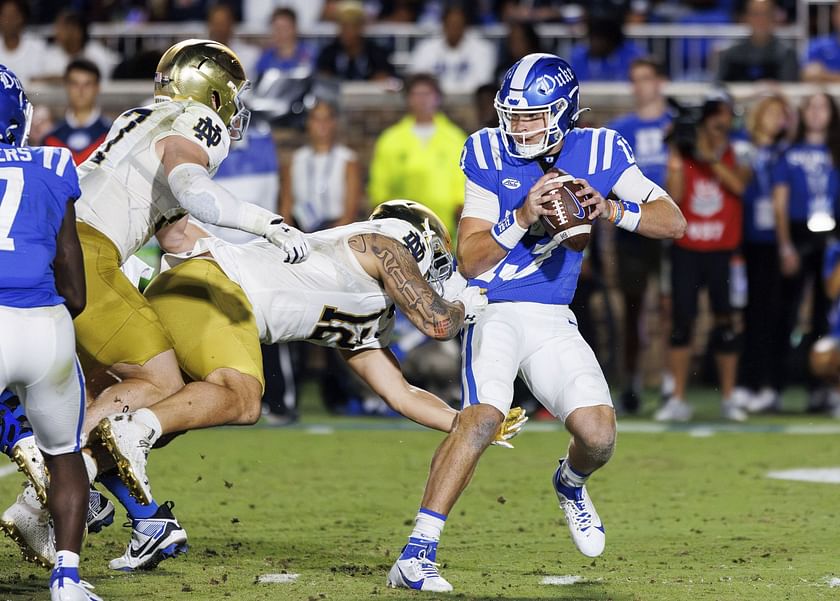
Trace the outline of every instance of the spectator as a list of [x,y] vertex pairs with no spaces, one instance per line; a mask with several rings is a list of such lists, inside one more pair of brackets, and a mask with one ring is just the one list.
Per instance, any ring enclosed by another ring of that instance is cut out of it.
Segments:
[[379,22],[404,23],[415,23],[423,10],[425,4],[424,0],[383,0],[380,4],[380,8],[378,18]]
[[495,76],[496,81],[500,81],[509,68],[516,62],[529,54],[543,52],[543,44],[535,28],[531,23],[521,22],[509,23],[507,35],[497,61]]
[[309,30],[324,18],[325,0],[242,0],[244,21],[251,25],[262,26],[270,20],[271,16],[276,8],[287,8],[292,10],[297,18],[297,25],[304,30]]
[[89,38],[87,23],[79,13],[68,10],[58,14],[55,23],[55,41],[46,49],[44,73],[44,77],[62,77],[69,62],[77,58],[85,58],[96,64],[99,69],[102,79],[110,78],[115,67],[120,61],[120,57],[99,42]]
[[571,51],[570,62],[580,81],[625,81],[633,60],[642,56],[642,51],[632,42],[625,39],[623,28],[623,18],[616,16],[590,16],[587,20],[586,41],[575,44]]
[[743,421],[747,416],[732,398],[736,380],[739,336],[730,299],[730,272],[733,253],[740,245],[742,234],[742,208],[740,198],[750,177],[750,167],[738,164],[730,139],[733,117],[733,108],[729,99],[717,94],[708,98],[703,106],[702,117],[696,129],[696,142],[692,148],[672,148],[668,158],[667,190],[680,206],[687,221],[685,237],[674,241],[671,255],[672,318],[671,344],[668,353],[668,362],[674,377],[674,395],[654,414],[657,421],[686,421],[692,417],[692,407],[684,400],[691,363],[692,326],[697,314],[697,297],[701,287],[707,288],[714,317],[714,323],[709,338],[709,344],[715,355],[721,398],[721,414],[726,420]]
[[444,93],[473,93],[477,87],[493,79],[495,64],[493,47],[489,42],[473,32],[467,32],[467,17],[464,9],[457,5],[449,5],[444,12],[442,23],[443,35],[420,42],[415,49],[411,58],[410,71],[414,73],[431,73],[436,76]]
[[300,41],[298,37],[296,13],[288,8],[277,8],[271,16],[271,45],[263,51],[257,62],[255,79],[259,81],[270,70],[276,70],[282,76],[303,79],[310,75],[314,66],[315,54],[308,44]]
[[802,71],[803,80],[815,83],[835,83],[840,82],[840,0],[832,6],[831,17],[831,22],[835,33],[814,39],[809,44],[807,51],[805,64]]
[[257,47],[242,41],[234,36],[234,27],[236,19],[233,8],[230,4],[222,2],[211,6],[207,12],[206,20],[209,39],[219,42],[231,48],[238,57],[249,79],[256,79],[256,64],[261,52]]
[[[677,56],[669,56],[671,73],[675,74],[675,78],[680,80],[703,81],[709,80],[713,76],[710,59],[716,52],[716,39],[711,37],[692,37],[683,39],[678,48]],[[718,24],[731,24],[732,18],[730,10],[714,0],[683,0],[682,5],[686,5],[691,10],[675,18],[678,24],[705,26],[712,33]],[[674,6],[679,4],[661,3],[656,8],[661,9],[666,6]]]
[[495,107],[495,101],[498,85],[494,83],[487,83],[480,86],[474,94],[474,105],[476,117],[478,125],[477,129],[486,128],[494,128],[499,126],[499,117]]
[[44,141],[46,137],[54,128],[54,124],[50,110],[46,105],[39,105],[34,107],[28,145],[33,146],[40,146],[45,145]]
[[[645,237],[617,228],[615,234],[619,287],[622,297],[624,313],[623,391],[620,400],[622,408],[629,413],[637,413],[641,403],[640,397],[642,378],[638,369],[643,325],[642,312],[646,291],[651,277],[658,284],[662,258],[662,241]],[[619,118],[607,126],[621,133],[635,151],[636,162],[646,176],[665,189],[668,148],[665,142],[665,135],[672,121],[663,92],[666,77],[663,66],[653,58],[640,58],[633,61],[629,73],[635,107],[635,112]]]
[[760,99],[748,114],[747,127],[754,150],[752,165],[753,175],[744,192],[744,240],[742,251],[746,266],[747,282],[747,301],[744,311],[744,345],[739,367],[740,403],[750,411],[763,411],[776,405],[778,397],[773,387],[773,357],[776,351],[772,325],[779,322],[780,269],[773,210],[773,174],[788,141],[786,137],[790,111],[786,100],[781,95],[771,95]]
[[41,38],[25,32],[25,26],[29,15],[28,4],[23,0],[0,0],[0,34],[2,34],[2,43],[0,43],[0,63],[12,69],[25,86],[33,78],[42,74],[44,67],[44,59],[46,44]]
[[68,105],[65,117],[44,140],[44,145],[70,148],[74,162],[79,165],[103,142],[112,123],[102,115],[98,105],[98,99],[100,88],[100,71],[94,63],[85,59],[75,59],[69,63],[65,70],[64,81]]
[[361,194],[361,169],[355,153],[347,146],[337,143],[338,116],[336,107],[321,100],[309,112],[306,125],[309,143],[293,153],[290,166],[284,166],[280,213],[290,220],[305,233],[351,223],[358,218]]
[[737,43],[721,53],[719,61],[718,80],[727,82],[736,81],[757,81],[762,80],[797,81],[799,77],[799,67],[795,50],[774,36],[776,13],[777,9],[774,0],[750,0],[745,7],[744,19],[750,28],[750,37]]
[[[784,387],[787,362],[791,348],[791,334],[796,325],[808,281],[813,283],[810,312],[811,317],[810,332],[806,339],[812,341],[825,334],[827,327],[828,301],[822,279],[824,253],[828,234],[835,229],[840,188],[840,119],[836,103],[827,93],[817,93],[804,98],[801,106],[798,130],[793,143],[778,162],[774,176],[773,200],[782,277],[780,301],[781,305],[773,356],[775,360],[773,372],[776,377],[775,388],[780,392]],[[818,382],[809,378],[809,409],[818,410],[823,409],[824,399]]]
[[831,413],[834,418],[840,418],[840,242],[835,240],[827,246],[824,262],[823,276],[825,289],[832,305],[829,315],[829,330],[827,335],[817,340],[811,348],[809,355],[809,365],[811,373],[831,387]]
[[462,207],[465,181],[459,165],[461,150],[467,135],[440,112],[441,92],[434,76],[427,74],[414,74],[406,83],[408,114],[381,134],[376,142],[371,162],[368,196],[373,206],[395,198],[411,200],[425,204],[443,221],[452,236],[455,232],[457,221]]
[[344,0],[339,5],[337,13],[339,32],[336,40],[323,48],[317,60],[317,69],[320,73],[346,81],[355,80],[382,80],[394,76],[394,70],[387,57],[387,51],[371,40],[363,38],[365,15],[362,3],[352,0]]

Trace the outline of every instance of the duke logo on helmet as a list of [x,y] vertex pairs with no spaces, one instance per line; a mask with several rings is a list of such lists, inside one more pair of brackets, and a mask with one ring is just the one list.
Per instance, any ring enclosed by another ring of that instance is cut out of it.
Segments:
[[0,142],[6,144],[20,147],[26,144],[30,128],[32,116],[32,107],[27,98],[19,78],[10,69],[0,64],[0,82],[2,82],[2,89],[0,89]]
[[[523,57],[509,69],[496,96],[495,107],[499,116],[501,130],[511,155],[518,158],[530,159],[544,154],[560,142],[569,131],[574,128],[579,114],[579,87],[577,78],[572,68],[566,61],[552,54],[536,53]],[[544,126],[524,131],[516,131],[516,123],[525,117],[535,118],[542,117]]]

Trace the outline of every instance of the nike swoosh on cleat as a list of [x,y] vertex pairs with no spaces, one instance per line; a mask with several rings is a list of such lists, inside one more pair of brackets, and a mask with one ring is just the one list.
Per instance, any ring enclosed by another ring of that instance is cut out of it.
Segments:
[[160,529],[147,539],[147,541],[136,550],[132,549],[131,553],[133,557],[140,557],[148,547],[153,546],[165,531],[166,527],[162,526]]
[[397,566],[397,568],[403,581],[408,584],[410,588],[418,590],[422,587],[423,579],[417,580],[418,581],[413,581],[407,577],[400,567],[401,566]]

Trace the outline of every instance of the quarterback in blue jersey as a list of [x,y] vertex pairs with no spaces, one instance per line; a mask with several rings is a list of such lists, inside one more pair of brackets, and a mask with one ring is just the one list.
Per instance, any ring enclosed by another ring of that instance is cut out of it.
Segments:
[[[558,246],[539,224],[542,196],[558,187],[557,174],[546,170],[557,166],[576,178],[582,205],[590,207],[591,218],[607,218],[619,227],[655,238],[681,237],[686,223],[679,209],[660,186],[645,177],[637,167],[629,144],[614,129],[576,129],[580,88],[574,72],[567,62],[551,54],[531,54],[518,61],[506,74],[495,101],[501,127],[479,130],[466,141],[461,163],[467,178],[464,210],[458,230],[458,267],[471,284],[486,288],[489,304],[483,316],[465,330],[462,353],[462,391],[464,406],[456,426],[436,451],[420,510],[407,545],[389,572],[388,586],[442,592],[453,588],[439,573],[435,562],[439,537],[447,517],[512,403],[514,379],[520,372],[536,398],[566,426],[573,438],[551,481],[578,549],[587,556],[600,556],[605,546],[604,528],[584,486],[590,474],[609,461],[615,442],[615,416],[606,380],[593,353],[578,331],[575,316],[568,308],[576,287],[583,254]],[[612,191],[620,200],[606,199]]]
[[[50,474],[48,505],[55,526],[55,563],[50,583],[52,601],[100,600],[78,575],[79,555],[88,507],[88,480],[80,451],[80,439],[85,407],[84,381],[75,353],[75,341],[72,318],[84,309],[86,295],[81,246],[76,233],[74,203],[80,195],[78,177],[68,149],[25,146],[33,110],[16,75],[0,64],[0,246],[0,392],[7,388],[21,400]],[[41,509],[33,487],[26,486],[17,503],[0,516],[0,528],[17,541],[24,535],[17,528],[26,521],[14,512]]]

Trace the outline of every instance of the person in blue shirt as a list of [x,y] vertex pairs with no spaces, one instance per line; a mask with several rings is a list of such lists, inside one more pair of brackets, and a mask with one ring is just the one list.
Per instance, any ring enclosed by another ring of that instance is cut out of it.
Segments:
[[[836,227],[840,194],[840,115],[836,102],[825,91],[805,96],[801,104],[798,130],[793,142],[777,163],[773,179],[773,197],[775,224],[782,277],[780,318],[777,323],[774,351],[774,388],[780,392],[786,384],[786,360],[790,351],[791,334],[796,324],[808,280],[812,281],[810,338],[815,340],[827,331],[828,302],[821,277],[827,237]],[[809,379],[809,410],[819,411],[825,408],[825,398],[819,382]]]
[[812,374],[832,387],[832,401],[830,409],[833,417],[840,418],[840,404],[837,399],[840,395],[840,242],[835,239],[827,246],[824,260],[823,279],[826,292],[831,301],[831,308],[828,316],[829,324],[828,333],[815,342],[810,351],[809,358],[809,366]]
[[781,279],[772,197],[774,172],[788,142],[786,138],[792,113],[785,97],[773,94],[760,99],[748,114],[747,125],[752,146],[752,176],[742,196],[744,223],[742,250],[747,275],[747,298],[743,313],[744,325],[743,346],[740,360],[738,381],[742,403],[748,411],[759,412],[777,406],[778,396],[773,388],[773,357],[775,350],[772,328],[767,326],[779,320],[779,298]]
[[632,61],[643,55],[642,50],[632,42],[625,38],[623,30],[623,19],[612,15],[591,17],[587,21],[587,41],[576,44],[572,49],[569,61],[574,69],[580,81],[625,81]]
[[[662,242],[634,234],[618,228],[615,238],[619,285],[624,311],[623,364],[623,391],[620,398],[621,406],[630,413],[637,413],[640,407],[641,374],[638,369],[641,341],[641,319],[645,295],[649,281],[653,278],[657,286],[662,260]],[[634,59],[629,74],[636,111],[609,122],[608,127],[615,130],[625,138],[634,150],[637,165],[649,179],[664,188],[668,153],[668,147],[665,140],[673,118],[663,93],[663,87],[667,80],[663,65],[653,57]]]
[[832,8],[831,19],[833,33],[815,38],[809,42],[803,67],[801,72],[803,81],[822,84],[840,82],[840,2],[836,2]]
[[264,75],[270,70],[277,71],[281,76],[302,79],[307,77],[311,74],[315,64],[316,54],[310,46],[299,40],[297,30],[297,18],[295,12],[289,8],[281,7],[274,10],[271,19],[271,45],[264,50],[257,61],[255,78],[258,86]]
[[[72,318],[85,308],[86,292],[81,247],[76,233],[74,203],[80,195],[78,177],[69,150],[26,146],[32,110],[19,79],[5,65],[0,68],[0,271],[0,392],[8,388],[21,401],[50,474],[49,491],[46,499],[55,529],[55,564],[50,581],[51,601],[100,600],[78,576],[79,556],[88,508],[88,479],[81,453],[80,440],[85,411],[84,377],[75,354],[75,339]],[[26,486],[17,503],[3,513],[0,524],[4,531],[15,522],[15,511],[26,511],[21,504],[40,511],[38,496],[33,486]]]
[[[501,126],[477,131],[466,140],[460,164],[466,176],[465,205],[458,231],[458,267],[469,283],[486,289],[489,303],[484,315],[465,330],[462,351],[462,408],[458,425],[436,451],[423,500],[407,544],[389,572],[388,586],[433,591],[452,591],[452,587],[439,573],[436,562],[437,546],[444,523],[513,401],[513,383],[519,373],[540,403],[565,424],[573,439],[551,481],[577,548],[588,557],[600,556],[605,546],[604,528],[584,485],[590,475],[608,461],[614,449],[616,426],[609,388],[595,356],[578,331],[576,316],[567,308],[575,293],[583,255],[566,248],[546,234],[540,220],[545,195],[572,179],[583,187],[577,192],[582,212],[589,206],[589,219],[604,218],[621,228],[654,238],[680,237],[686,221],[666,192],[640,172],[628,141],[612,129],[575,128],[579,110],[579,82],[571,65],[552,54],[531,54],[518,61],[506,74],[495,100]],[[551,167],[562,169],[567,175],[559,176]],[[606,199],[612,191],[620,200]]]

